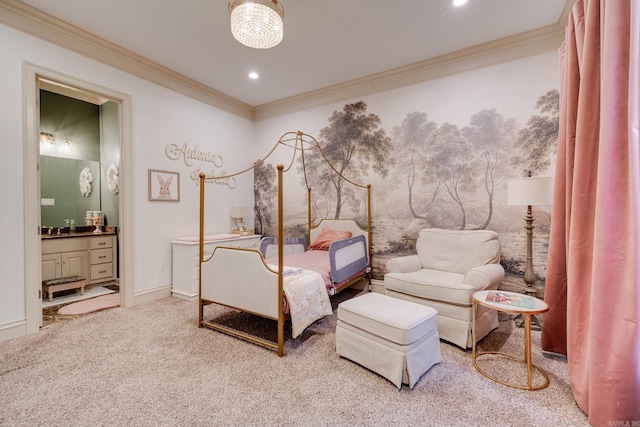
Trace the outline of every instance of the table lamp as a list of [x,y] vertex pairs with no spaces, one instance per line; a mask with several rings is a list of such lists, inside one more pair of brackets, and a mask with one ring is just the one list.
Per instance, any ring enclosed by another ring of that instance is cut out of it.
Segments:
[[251,208],[246,206],[232,206],[231,211],[231,218],[236,219],[237,221],[237,228],[240,232],[246,230],[244,219],[245,217],[249,217],[251,214]]

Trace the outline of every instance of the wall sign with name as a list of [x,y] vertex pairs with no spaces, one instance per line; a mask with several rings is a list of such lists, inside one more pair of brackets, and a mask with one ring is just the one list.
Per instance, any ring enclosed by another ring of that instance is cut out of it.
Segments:
[[[199,173],[204,173],[207,178],[211,178],[224,176],[228,173],[222,169],[224,161],[222,156],[208,151],[200,151],[197,146],[191,149],[186,141],[181,146],[177,144],[168,144],[165,148],[165,153],[168,158],[172,160],[183,160],[186,166],[193,168],[189,174],[190,178],[198,185]],[[208,183],[227,186],[230,189],[235,189],[237,185],[235,178],[230,177],[228,178],[212,179],[204,181]]]

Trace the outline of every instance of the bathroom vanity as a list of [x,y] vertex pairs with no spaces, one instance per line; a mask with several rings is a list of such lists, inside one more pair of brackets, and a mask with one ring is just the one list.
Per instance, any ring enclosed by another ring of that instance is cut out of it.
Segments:
[[42,254],[42,281],[63,277],[78,276],[86,278],[88,285],[113,281],[117,279],[117,240],[115,232],[103,232],[96,235],[92,232],[78,233],[71,232],[66,234],[54,235],[43,235],[41,244]]

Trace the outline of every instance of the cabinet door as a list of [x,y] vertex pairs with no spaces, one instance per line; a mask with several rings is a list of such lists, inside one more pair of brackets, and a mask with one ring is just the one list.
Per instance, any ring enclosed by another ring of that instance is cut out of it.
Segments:
[[61,256],[58,254],[43,254],[41,259],[42,271],[42,279],[43,281],[57,278],[61,277]]
[[79,276],[87,278],[88,266],[88,258],[86,250],[81,252],[70,252],[61,254],[62,262],[62,277],[73,276]]

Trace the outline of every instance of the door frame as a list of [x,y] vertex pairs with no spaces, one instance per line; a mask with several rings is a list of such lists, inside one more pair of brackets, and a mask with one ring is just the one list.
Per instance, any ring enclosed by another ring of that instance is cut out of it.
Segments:
[[26,333],[38,332],[42,324],[41,283],[42,279],[41,263],[40,208],[40,183],[39,160],[40,156],[39,137],[40,120],[39,103],[40,81],[45,81],[69,89],[70,92],[85,93],[90,96],[104,98],[116,102],[119,107],[120,161],[119,176],[119,251],[118,262],[120,273],[120,306],[129,307],[134,304],[134,291],[133,286],[134,268],[132,260],[133,248],[133,178],[131,130],[131,99],[129,95],[60,73],[25,61],[23,65],[24,132],[24,217],[25,269]]

